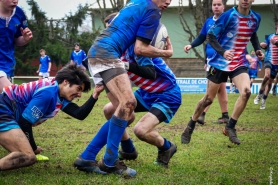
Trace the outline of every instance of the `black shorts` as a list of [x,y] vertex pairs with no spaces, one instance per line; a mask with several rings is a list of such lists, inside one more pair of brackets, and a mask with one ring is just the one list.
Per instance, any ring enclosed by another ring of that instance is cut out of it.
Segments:
[[238,75],[242,73],[247,73],[248,75],[248,68],[244,66],[238,68],[233,71],[223,71],[218,69],[211,66],[208,74],[207,79],[213,82],[213,83],[220,84],[223,82],[227,82],[228,78],[232,79]]
[[141,101],[137,101],[137,105],[134,111],[135,113],[138,112],[149,112],[156,116],[158,119],[160,123],[166,120],[167,118],[164,113],[160,110],[154,107],[150,107],[152,108],[149,110],[144,107],[140,102]]

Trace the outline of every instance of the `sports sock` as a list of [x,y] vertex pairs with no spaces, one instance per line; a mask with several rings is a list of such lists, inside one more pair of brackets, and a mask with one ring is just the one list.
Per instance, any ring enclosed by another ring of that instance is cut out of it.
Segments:
[[231,117],[227,125],[225,125],[229,128],[235,128],[235,126],[237,122],[237,120],[235,120],[232,118]]
[[266,100],[268,96],[267,95],[263,95],[263,99]]
[[206,114],[206,112],[203,112],[202,115],[205,116]]
[[228,113],[229,112],[223,112],[222,114],[222,118],[229,118]]
[[106,151],[103,158],[104,159],[104,163],[108,166],[114,166],[114,164],[118,158],[118,150],[121,139],[126,127],[128,123],[129,122],[113,115],[110,121],[108,134],[107,141]]
[[164,143],[162,147],[158,147],[159,152],[160,151],[164,151],[168,150],[171,146],[171,144],[165,137],[164,139]]
[[81,155],[82,158],[86,160],[90,160],[95,161],[96,159],[96,157],[99,152],[105,145],[107,141],[107,137],[109,128],[109,119],[100,129],[93,139],[92,140],[85,150]]
[[188,126],[189,126],[194,130],[196,123],[196,121],[193,121],[192,118],[191,118],[188,124]]
[[134,152],[135,148],[131,139],[129,138],[126,140],[122,140],[121,143],[121,147],[123,151],[127,153],[131,153]]
[[252,83],[250,83],[250,89],[252,87]]
[[273,85],[273,89],[271,90],[275,90],[276,89],[276,85]]
[[264,92],[264,90],[260,90],[259,93],[259,95],[262,95]]

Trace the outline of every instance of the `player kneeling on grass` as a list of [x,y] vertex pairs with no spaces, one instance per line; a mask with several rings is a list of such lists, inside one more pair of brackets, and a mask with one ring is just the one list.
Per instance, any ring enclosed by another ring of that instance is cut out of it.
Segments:
[[96,86],[96,87],[92,95],[85,104],[80,107],[74,103],[72,103],[72,100],[77,97],[81,97],[82,92],[88,92],[91,88],[89,76],[85,74],[82,68],[72,64],[64,67],[59,71],[54,79],[45,79],[19,85],[14,84],[3,88],[3,92],[0,96],[0,115],[0,145],[10,152],[8,155],[0,159],[0,170],[10,170],[32,165],[37,161],[35,154],[38,154],[43,150],[37,146],[34,140],[32,130],[32,126],[35,126],[56,115],[60,109],[74,118],[81,120],[85,119],[92,109],[99,95],[103,91],[103,86]]

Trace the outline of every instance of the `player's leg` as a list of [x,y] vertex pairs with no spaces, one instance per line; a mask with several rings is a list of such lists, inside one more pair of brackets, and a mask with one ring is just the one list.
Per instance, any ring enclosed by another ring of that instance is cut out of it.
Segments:
[[120,60],[114,60],[109,63],[122,65],[122,68],[115,68],[104,71],[100,73],[101,76],[105,84],[114,97],[119,101],[119,105],[116,109],[114,114],[110,120],[109,127],[108,135],[107,140],[106,151],[103,159],[99,162],[99,166],[102,171],[113,172],[121,175],[123,173],[128,176],[132,176],[136,175],[136,171],[132,169],[128,168],[124,165],[120,164],[118,157],[118,147],[120,143],[122,137],[129,120],[136,106],[136,100],[133,94],[131,86],[130,81],[122,63]]
[[276,69],[275,71],[274,65],[271,70],[271,72],[270,77],[266,86],[265,89],[262,99],[260,107],[260,109],[265,109],[266,107],[266,102],[267,98],[272,86],[272,83],[275,78],[277,74]]
[[[204,125],[205,121],[205,116],[207,111],[209,110],[210,106],[211,105],[207,106],[199,117],[198,116],[197,123],[198,123],[202,125]],[[207,74],[208,76],[208,71]],[[208,86],[208,83],[207,84]]]
[[233,81],[237,87],[240,95],[235,104],[233,112],[230,118],[228,123],[223,130],[223,134],[227,135],[232,143],[236,144],[240,144],[240,140],[237,137],[235,126],[237,122],[238,119],[242,113],[246,106],[249,98],[251,94],[250,85],[250,80],[249,76],[247,72],[247,68],[243,67],[241,67],[231,72],[231,77]]
[[254,104],[258,104],[261,99],[262,99],[264,91],[270,77],[271,68],[271,64],[267,62],[267,64],[266,62],[264,66],[265,68],[265,73],[264,78],[261,84],[261,89],[260,87],[259,94],[255,97],[254,101]]
[[208,78],[208,82],[207,89],[205,96],[199,101],[196,107],[193,115],[187,125],[181,136],[181,141],[183,144],[187,144],[190,142],[192,134],[195,128],[196,122],[198,118],[202,113],[207,106],[211,105],[219,89],[221,83],[226,81],[227,80],[227,76],[225,72],[222,71],[212,67],[211,66],[210,73],[207,78]]
[[277,87],[276,89],[278,80],[278,73],[275,78],[273,86],[272,91],[273,96],[276,96],[277,92]]
[[[13,129],[6,131],[0,132],[0,142],[1,146],[5,148],[6,150],[10,152],[8,155],[0,159],[0,169],[3,170],[8,170],[20,168],[29,166],[33,164],[37,161],[34,153],[31,147],[27,138],[20,128],[16,128],[18,129]],[[6,123],[2,123],[0,124],[4,124]]]
[[221,84],[217,94],[218,100],[222,114],[222,116],[218,119],[216,123],[221,124],[223,123],[227,123],[229,119],[228,110],[228,97],[226,89],[226,82],[225,82],[221,83]]
[[0,71],[0,93],[2,93],[3,89],[3,87],[8,86],[12,84],[7,77],[6,73],[4,71]]

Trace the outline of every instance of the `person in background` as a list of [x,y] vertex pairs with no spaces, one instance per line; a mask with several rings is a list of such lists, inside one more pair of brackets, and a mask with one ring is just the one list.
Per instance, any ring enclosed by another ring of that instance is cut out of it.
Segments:
[[43,49],[41,49],[40,52],[41,57],[40,58],[40,63],[39,67],[37,71],[38,74],[39,72],[39,79],[48,78],[50,74],[51,68],[51,60],[49,56],[47,54],[46,56],[46,51]]

